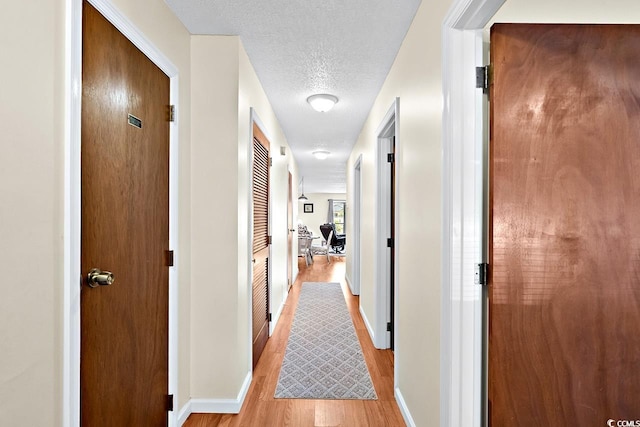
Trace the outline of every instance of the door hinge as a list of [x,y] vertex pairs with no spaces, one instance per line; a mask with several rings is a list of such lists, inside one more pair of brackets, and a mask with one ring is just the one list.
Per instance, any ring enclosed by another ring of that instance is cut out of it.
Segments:
[[169,251],[165,251],[166,265],[167,266],[174,266],[174,251],[172,250],[167,250]]
[[169,411],[173,411],[174,409],[174,395],[171,394],[166,396],[166,410]]
[[268,313],[268,321],[271,322],[272,320],[272,313]]
[[391,322],[387,322],[387,326],[386,328],[387,332],[391,332],[392,328],[392,324]]
[[387,162],[390,163],[394,163],[395,161],[395,154],[393,153],[388,153],[387,156]]
[[484,286],[487,285],[487,280],[488,264],[486,263],[480,263],[475,265],[475,272],[474,283],[480,285]]
[[269,235],[267,237],[267,244],[270,244],[268,245],[272,244],[272,237],[273,236]]
[[394,246],[394,239],[392,238],[387,238],[387,247],[389,248],[393,248]]
[[269,166],[273,166],[273,159],[271,156],[269,159]]
[[169,121],[171,122],[175,122],[176,116],[175,118],[176,112],[175,105],[170,105],[169,108]]
[[488,93],[490,81],[490,65],[480,67],[476,67],[476,88],[483,89],[483,93]]

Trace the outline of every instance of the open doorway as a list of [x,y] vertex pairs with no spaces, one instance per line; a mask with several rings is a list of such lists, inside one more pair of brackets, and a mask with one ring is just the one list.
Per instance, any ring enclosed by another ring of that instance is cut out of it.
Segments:
[[395,154],[397,139],[399,98],[396,98],[377,130],[377,145],[376,178],[377,182],[376,195],[377,200],[376,207],[376,265],[376,331],[374,339],[377,348],[394,348],[395,328],[395,322],[397,311],[395,304],[397,292],[396,283],[397,240],[395,234],[396,227],[395,220],[396,205],[395,188]]
[[354,182],[353,205],[353,219],[354,217],[352,236],[351,240],[353,246],[352,255],[353,253],[352,264],[351,280],[348,282],[353,295],[360,295],[361,261],[360,241],[361,229],[361,205],[362,183],[362,174],[361,170],[362,156],[361,154],[357,160],[354,167]]

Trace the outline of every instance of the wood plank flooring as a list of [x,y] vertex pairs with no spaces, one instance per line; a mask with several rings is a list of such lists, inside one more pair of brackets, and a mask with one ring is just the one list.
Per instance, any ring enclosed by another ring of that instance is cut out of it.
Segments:
[[[253,380],[242,408],[239,414],[192,414],[185,423],[185,427],[243,426],[250,427],[324,427],[332,426],[355,427],[400,427],[405,425],[393,394],[393,353],[389,350],[376,350],[372,343],[358,309],[358,297],[352,296],[345,281],[345,265],[344,258],[334,256],[331,263],[327,263],[326,257],[316,256],[312,265],[307,267],[301,257],[298,263],[300,272],[289,295],[277,326],[266,346],[253,374]],[[342,287],[377,395],[379,400],[330,400],[274,399],[274,394],[301,287],[302,282],[340,282]]]

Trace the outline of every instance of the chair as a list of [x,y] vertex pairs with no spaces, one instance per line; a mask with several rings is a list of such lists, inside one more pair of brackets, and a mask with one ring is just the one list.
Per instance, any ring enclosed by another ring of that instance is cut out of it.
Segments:
[[342,253],[346,244],[346,235],[342,234],[337,234],[335,228],[335,224],[331,223],[327,223],[320,226],[320,230],[324,238],[329,242],[332,249],[337,253]]
[[313,262],[311,250],[311,243],[312,239],[307,236],[298,236],[298,256],[304,256],[307,267]]
[[329,234],[329,236],[325,241],[324,245],[320,246],[311,245],[311,251],[312,255],[326,255],[327,259],[327,260],[330,264],[331,261],[329,248],[330,246],[330,242],[331,238],[333,235],[333,230],[331,230]]

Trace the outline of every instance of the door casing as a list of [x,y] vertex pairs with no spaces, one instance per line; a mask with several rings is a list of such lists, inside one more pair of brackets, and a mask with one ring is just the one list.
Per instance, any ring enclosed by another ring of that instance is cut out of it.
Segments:
[[[67,54],[65,61],[65,108],[64,238],[63,348],[63,425],[75,427],[80,425],[80,289],[77,285],[81,275],[80,262],[80,131],[81,117],[80,113],[81,95],[80,87],[82,79],[82,0],[66,0],[65,50]],[[178,119],[170,125],[169,197],[169,248],[174,251],[174,266],[169,269],[169,394],[173,394],[176,404],[178,400],[177,342],[178,338],[177,298],[178,294],[177,283],[180,254],[176,251],[178,239],[178,178],[179,134]],[[179,111],[178,99],[179,77],[178,69],[137,27],[108,0],[87,0],[92,5],[170,78],[170,103]],[[169,426],[178,426],[178,407],[169,413]]]
[[483,416],[483,402],[486,397],[483,387],[483,294],[478,285],[474,284],[475,264],[483,262],[483,249],[486,244],[483,238],[484,219],[483,214],[484,201],[483,191],[486,169],[483,165],[484,141],[487,129],[483,121],[484,103],[483,92],[475,87],[475,67],[483,65],[484,48],[483,43],[484,27],[507,0],[454,0],[443,22],[442,55],[443,114],[442,207],[442,244],[440,374],[440,426],[477,427],[486,425]]
[[[252,262],[253,254],[252,246],[253,226],[253,210],[252,167],[248,167],[246,172],[249,185],[247,201],[248,216],[247,239],[247,266],[246,264],[247,277],[253,277],[253,266]],[[249,136],[249,142],[247,145],[247,154],[249,161],[249,165],[253,165],[253,137],[254,139],[253,125],[257,126],[269,141],[273,140],[266,130],[266,128],[255,111],[252,106],[250,109]],[[248,358],[248,372],[253,373],[252,355],[251,351],[253,342],[252,339],[252,326],[253,322],[252,311],[253,306],[252,298],[247,298],[248,321],[247,324],[247,338],[249,351]],[[268,271],[268,295],[269,313],[273,313],[273,304],[272,267]],[[274,313],[272,320],[269,324],[268,337],[272,335],[278,319],[278,314]],[[269,234],[272,235],[272,216],[270,207],[268,223]],[[249,296],[252,292],[252,280],[248,280],[247,290]],[[269,195],[269,206],[272,207],[272,193],[270,190]],[[269,245],[269,259],[272,259],[272,245]]]
[[[399,98],[396,98],[376,131],[377,138],[376,159],[376,238],[375,257],[376,261],[375,278],[374,306],[376,311],[374,329],[372,336],[376,348],[385,349],[390,347],[390,335],[387,331],[387,322],[391,320],[397,333],[396,321],[390,319],[391,312],[390,307],[391,301],[395,301],[394,313],[398,317],[397,294],[397,285],[395,289],[395,294],[393,299],[390,294],[390,255],[387,246],[387,238],[391,236],[389,200],[391,195],[390,182],[390,169],[387,159],[387,153],[391,152],[391,138],[396,136],[396,153],[400,148],[399,127]],[[394,284],[398,285],[398,239],[396,234],[393,250],[395,255]],[[395,211],[398,212],[397,200],[399,194],[395,191]],[[394,228],[398,231],[397,216],[396,214]]]
[[361,269],[361,230],[362,178],[362,155],[360,155],[356,161],[353,169],[354,173],[353,210],[353,228],[351,241],[352,265],[351,277],[348,282],[353,295],[360,295]]

